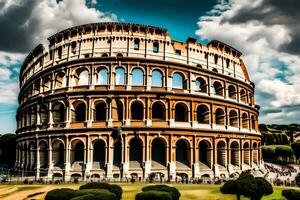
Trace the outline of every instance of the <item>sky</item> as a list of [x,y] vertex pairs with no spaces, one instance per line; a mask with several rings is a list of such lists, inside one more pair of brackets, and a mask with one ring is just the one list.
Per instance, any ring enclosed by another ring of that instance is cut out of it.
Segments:
[[18,104],[17,100],[19,89],[18,75],[24,58],[34,47],[40,43],[48,45],[47,38],[58,31],[74,26],[87,23],[114,21],[146,24],[166,28],[171,35],[172,39],[184,41],[189,37],[194,37],[200,42],[205,43],[214,39],[222,41],[234,47],[243,53],[242,57],[247,67],[251,79],[255,84],[255,102],[261,106],[259,123],[276,123],[281,124],[300,123],[300,13],[300,0],[181,0],[150,0],[26,0],[0,0],[0,133],[14,132],[16,128],[15,115]]

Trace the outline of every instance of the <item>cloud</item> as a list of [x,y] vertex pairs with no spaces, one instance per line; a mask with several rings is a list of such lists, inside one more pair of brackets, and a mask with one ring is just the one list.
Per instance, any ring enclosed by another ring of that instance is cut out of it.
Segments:
[[228,2],[220,2],[210,11],[206,15],[199,18],[198,25],[199,28],[196,33],[203,40],[207,39],[210,40],[215,39],[223,41],[243,52],[243,59],[250,73],[250,76],[256,85],[256,94],[255,95],[257,102],[261,107],[261,114],[260,121],[266,123],[288,123],[300,121],[300,112],[296,109],[300,103],[300,82],[299,78],[300,70],[300,60],[299,56],[300,50],[300,15],[297,9],[300,5],[299,0],[288,0],[283,3],[279,0],[256,0],[252,1],[244,0],[231,0]]
[[[6,27],[1,30],[0,45],[0,51],[13,52],[26,53],[35,47],[39,43],[43,42],[46,43],[47,37],[61,30],[77,25],[87,23],[107,21],[116,21],[117,19],[116,14],[102,12],[94,8],[87,7],[85,0],[65,0],[57,2],[56,0],[28,0],[24,1],[20,0],[5,0],[1,2],[0,19],[0,27]],[[92,1],[92,5],[97,2]]]

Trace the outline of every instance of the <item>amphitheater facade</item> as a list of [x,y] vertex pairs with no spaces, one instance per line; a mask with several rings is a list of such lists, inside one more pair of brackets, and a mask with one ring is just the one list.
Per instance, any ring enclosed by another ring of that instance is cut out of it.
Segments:
[[44,177],[69,180],[73,178],[79,178],[84,180],[105,178],[118,179],[136,178],[141,180],[158,179],[174,180],[179,178],[226,177],[247,169],[258,169],[262,166],[261,149],[261,135],[258,129],[259,106],[254,103],[254,85],[250,80],[239,51],[222,42],[214,40],[205,45],[197,42],[195,38],[188,38],[186,42],[172,40],[166,29],[145,25],[121,23],[93,23],[66,29],[48,38],[49,48],[39,44],[26,58],[20,72],[20,81],[19,108],[17,112],[17,156],[16,167],[38,178]]

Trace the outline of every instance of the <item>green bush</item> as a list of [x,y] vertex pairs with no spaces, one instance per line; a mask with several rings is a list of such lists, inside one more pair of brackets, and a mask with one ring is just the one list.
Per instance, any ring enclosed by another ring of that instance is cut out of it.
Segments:
[[264,159],[274,159],[276,157],[275,148],[274,146],[263,146],[262,149],[262,154]]
[[293,151],[291,147],[286,145],[287,146],[283,145],[279,145],[281,146],[277,146],[275,150],[275,153],[280,156],[285,158],[290,157],[293,155]]
[[287,189],[282,191],[282,196],[283,196],[288,200],[300,200],[300,191],[299,191],[292,189]]
[[300,174],[299,172],[295,178],[296,183],[299,188],[300,186]]
[[[91,195],[89,194],[94,195],[94,199],[92,200],[117,200],[117,199],[116,195],[108,190],[104,189],[82,189],[77,191],[76,190],[75,196],[77,197]],[[85,197],[88,198],[90,197]]]
[[159,191],[166,192],[170,193],[170,194],[172,198],[172,200],[179,200],[180,195],[181,195],[179,191],[174,187],[171,187],[167,185],[154,185],[152,186],[147,186],[143,188],[142,189],[143,192],[148,191]]
[[105,189],[115,194],[115,195],[117,199],[118,200],[120,200],[122,197],[122,188],[120,186],[106,183],[91,182],[93,183],[88,183],[84,185],[80,186],[79,190],[88,189]]
[[84,195],[72,198],[71,200],[95,200],[95,195],[91,194],[86,194],[88,195]]
[[48,192],[45,197],[45,200],[68,200],[74,197],[75,195],[75,191],[71,189],[65,188],[61,188],[63,189],[55,189]]
[[172,193],[160,191],[146,191],[144,192],[138,193],[135,198],[135,200],[173,200],[171,194]]

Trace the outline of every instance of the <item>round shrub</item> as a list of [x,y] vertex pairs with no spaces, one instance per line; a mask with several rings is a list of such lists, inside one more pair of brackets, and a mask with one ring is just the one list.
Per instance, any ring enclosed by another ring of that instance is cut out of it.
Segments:
[[90,198],[89,196],[87,197],[87,195],[94,195],[93,200],[117,200],[117,198],[115,194],[105,189],[83,189],[75,192],[75,197],[77,197],[86,196],[86,197],[82,197],[83,199],[86,198]]
[[85,195],[84,195],[72,198],[71,200],[95,200],[95,195],[91,194],[87,194]]
[[152,186],[147,186],[143,188],[142,189],[143,192],[148,191],[159,191],[166,192],[170,193],[170,194],[172,198],[172,200],[179,200],[180,195],[181,195],[179,191],[174,187],[171,187],[167,185],[154,185]]
[[300,200],[300,191],[299,191],[292,189],[287,189],[282,191],[282,196],[283,196],[288,200]]
[[45,200],[69,200],[75,196],[75,191],[71,189],[65,188],[61,188],[63,189],[55,189],[48,192],[45,197]]
[[172,198],[171,193],[167,192],[159,191],[146,191],[144,192],[138,193],[135,198],[135,200],[172,200]]
[[90,182],[92,183],[88,183],[79,187],[80,190],[85,189],[105,189],[115,194],[117,198],[117,200],[120,200],[122,197],[122,188],[120,186],[106,183]]

